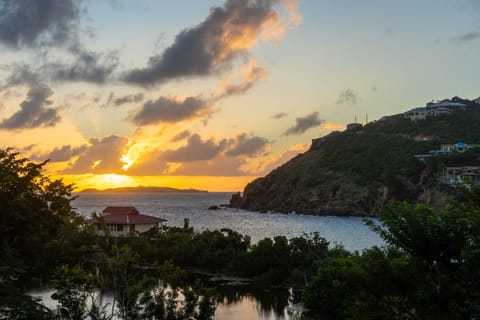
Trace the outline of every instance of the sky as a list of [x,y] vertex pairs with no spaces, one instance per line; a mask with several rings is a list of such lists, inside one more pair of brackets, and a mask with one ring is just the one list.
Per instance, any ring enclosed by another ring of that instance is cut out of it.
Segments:
[[46,174],[76,185],[76,189],[133,186],[165,186],[216,191],[240,191],[251,181],[264,175],[310,147],[311,139],[323,136],[352,122],[374,121],[385,115],[396,114],[432,101],[456,96],[471,99],[479,97],[480,53],[480,1],[474,0],[362,0],[174,0],[0,0],[0,148],[10,148],[35,162],[49,161],[45,167]]

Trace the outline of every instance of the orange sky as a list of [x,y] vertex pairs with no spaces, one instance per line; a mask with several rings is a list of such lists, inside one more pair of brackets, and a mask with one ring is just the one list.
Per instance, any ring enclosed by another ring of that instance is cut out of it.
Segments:
[[352,121],[364,122],[367,113],[370,120],[423,105],[428,101],[456,96],[475,99],[479,94],[475,75],[479,73],[478,53],[480,46],[478,24],[478,6],[468,0],[380,2],[376,1],[257,0],[245,1],[221,0],[195,1],[60,1],[47,8],[39,2],[16,0],[15,4],[1,9],[0,20],[0,148],[12,147],[33,161],[49,160],[46,173],[77,185],[78,189],[129,186],[166,186],[214,191],[241,191],[248,182],[267,173],[310,147],[310,140],[343,128]]

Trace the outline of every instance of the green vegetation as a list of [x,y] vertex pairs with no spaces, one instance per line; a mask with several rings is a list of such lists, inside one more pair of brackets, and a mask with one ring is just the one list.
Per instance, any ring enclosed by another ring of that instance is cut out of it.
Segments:
[[425,154],[432,150],[438,150],[441,144],[449,144],[463,142],[472,144],[480,142],[480,107],[469,106],[466,110],[458,110],[449,115],[434,117],[415,122],[398,115],[370,123],[358,130],[348,130],[334,133],[315,141],[307,152],[299,155],[262,178],[256,180],[246,186],[242,196],[232,200],[232,206],[258,211],[299,212],[322,215],[376,215],[379,210],[389,203],[397,201],[406,201],[414,203],[425,203],[438,208],[446,204],[446,200],[452,193],[452,189],[441,184],[439,177],[444,167],[450,165],[478,165],[480,158],[478,152],[468,152],[461,156],[457,155],[438,157],[424,163],[414,158],[415,154]]
[[328,257],[304,290],[304,302],[310,309],[334,315],[337,319],[465,319],[477,317],[480,303],[480,281],[478,276],[480,261],[480,186],[471,185],[463,189],[463,200],[450,203],[444,211],[436,211],[423,205],[414,206],[406,203],[400,203],[386,207],[379,215],[379,224],[371,220],[367,222],[372,229],[381,235],[390,246],[385,249],[374,248],[366,250],[362,253],[343,253]]
[[[385,248],[372,248],[359,253],[348,252],[340,247],[330,248],[328,242],[316,233],[288,239],[282,236],[264,239],[252,245],[249,237],[228,229],[197,233],[185,223],[183,228],[154,229],[142,235],[116,238],[95,236],[71,208],[70,186],[66,186],[60,181],[51,181],[41,173],[43,164],[33,164],[9,150],[1,150],[0,155],[0,192],[2,211],[2,259],[0,263],[0,319],[110,319],[114,316],[123,319],[212,319],[219,299],[217,293],[199,280],[191,280],[186,270],[198,270],[250,278],[255,285],[262,287],[276,285],[303,287],[303,301],[311,316],[326,315],[334,319],[459,319],[478,318],[480,307],[480,185],[467,185],[445,210],[438,211],[423,205],[414,205],[403,202],[386,206],[378,215],[378,220],[368,220],[367,224],[390,245]],[[57,301],[57,307],[52,311],[25,293],[25,286],[48,282],[55,292],[51,297]],[[113,303],[104,305],[99,298],[102,292],[107,290],[113,294]],[[272,298],[271,305],[280,310],[282,305]],[[280,301],[286,301],[289,297],[281,296]]]

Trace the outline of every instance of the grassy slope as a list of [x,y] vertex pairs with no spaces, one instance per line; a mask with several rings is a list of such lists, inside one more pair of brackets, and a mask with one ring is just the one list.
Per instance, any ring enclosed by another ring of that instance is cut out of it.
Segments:
[[[247,186],[244,192],[243,207],[258,210],[298,211],[322,214],[334,213],[339,214],[352,213],[356,210],[369,212],[391,200],[406,200],[414,202],[428,189],[440,189],[437,177],[441,162],[449,159],[441,159],[426,166],[412,157],[416,154],[439,148],[440,144],[457,142],[480,143],[480,109],[472,108],[466,111],[459,111],[447,116],[438,117],[414,123],[400,115],[368,124],[360,131],[346,131],[329,136],[307,152],[298,156],[272,172],[264,178],[258,179]],[[421,137],[431,139],[428,141],[418,141]],[[465,161],[457,159],[456,164]]]

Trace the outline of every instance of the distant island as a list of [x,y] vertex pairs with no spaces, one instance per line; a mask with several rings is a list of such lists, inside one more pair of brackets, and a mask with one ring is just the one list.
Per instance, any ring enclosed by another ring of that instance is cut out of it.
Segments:
[[129,187],[111,188],[99,190],[100,189],[90,188],[79,191],[79,193],[109,193],[113,192],[122,193],[209,193],[205,190],[189,189],[180,189],[168,187],[151,187],[153,186],[147,187],[139,186],[137,187]]

